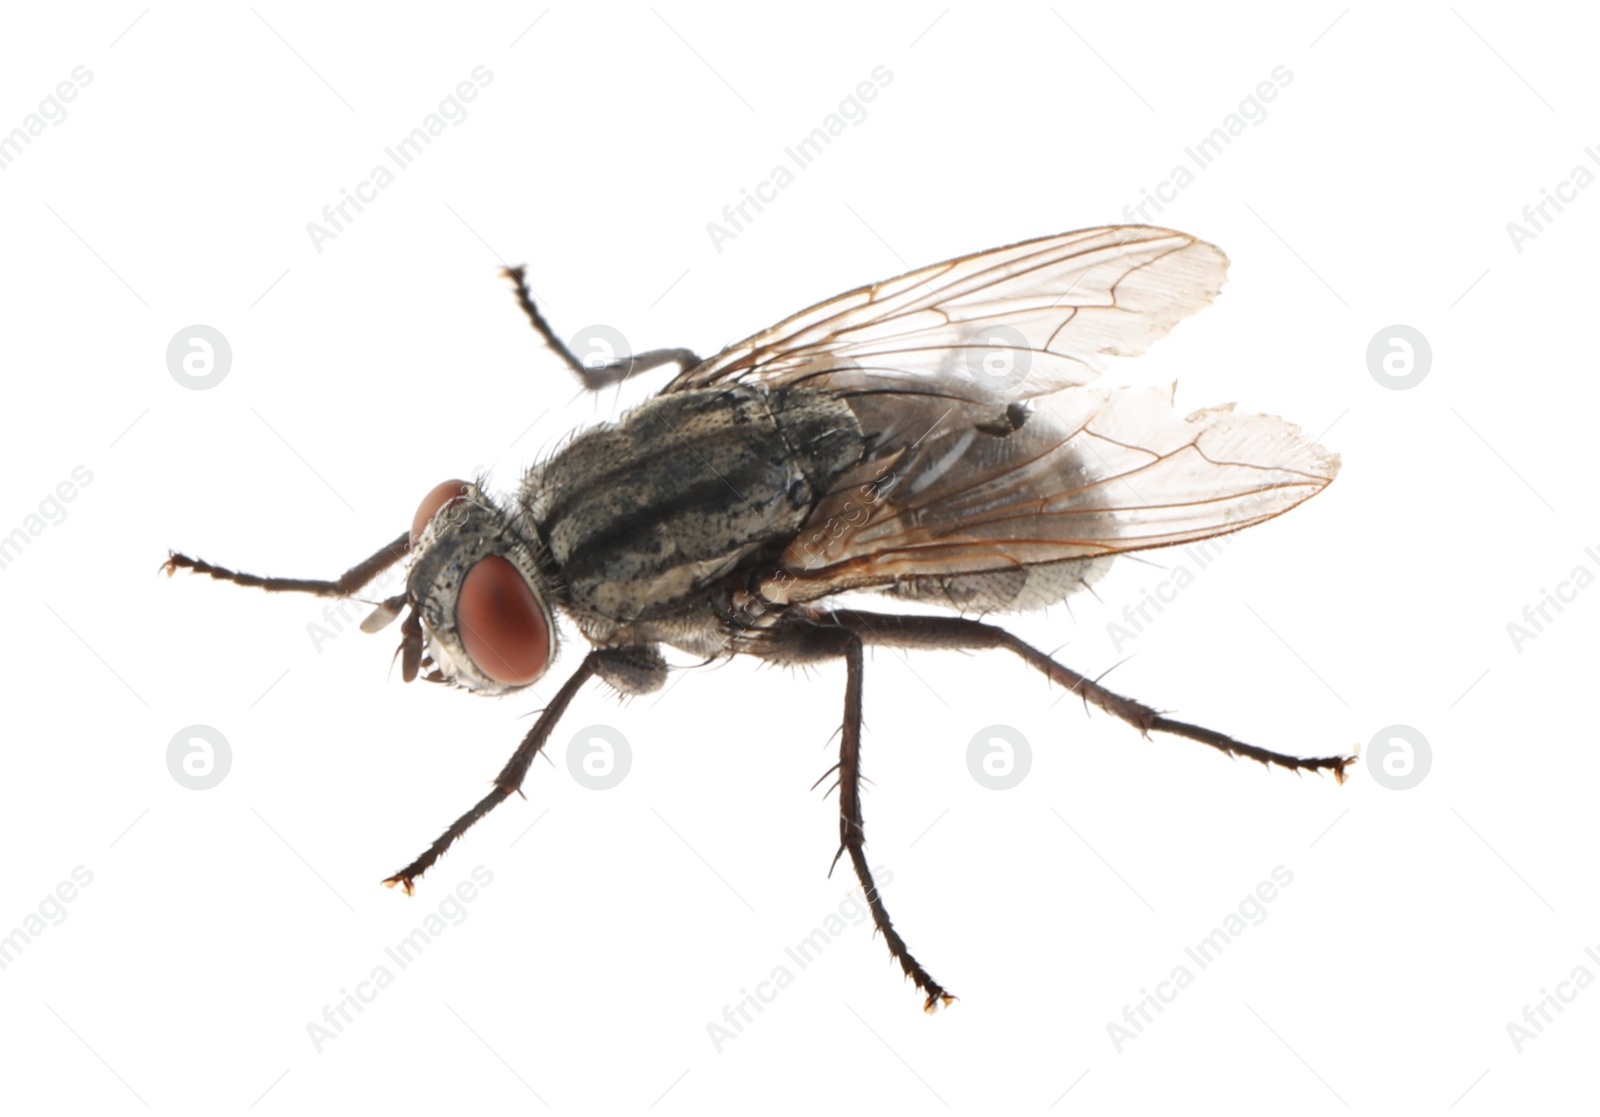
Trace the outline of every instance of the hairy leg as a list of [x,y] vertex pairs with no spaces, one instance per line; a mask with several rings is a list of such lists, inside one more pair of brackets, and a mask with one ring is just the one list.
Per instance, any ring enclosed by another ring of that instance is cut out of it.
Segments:
[[999,647],[1012,652],[1060,685],[1068,688],[1089,702],[1145,733],[1159,731],[1199,742],[1234,756],[1295,770],[1331,771],[1342,784],[1347,766],[1356,761],[1356,756],[1297,757],[1246,744],[1219,732],[1167,717],[1137,701],[1115,693],[1063,665],[1000,627],[964,618],[883,614],[841,610],[820,615],[817,624],[843,628],[857,636],[863,644],[909,648],[976,650]]
[[925,996],[924,1010],[931,1012],[941,1004],[948,1005],[955,999],[911,954],[901,934],[894,928],[866,859],[864,826],[860,792],[860,761],[862,716],[863,640],[856,633],[825,618],[814,620],[797,615],[765,633],[755,653],[774,662],[797,665],[841,658],[845,659],[847,678],[839,760],[836,766],[840,816],[840,846],[829,872],[847,852],[867,900],[876,929],[882,934],[892,956]]
[[653,350],[617,359],[595,367],[586,366],[554,332],[534,302],[525,281],[525,269],[520,266],[503,268],[502,274],[515,283],[517,301],[534,329],[544,341],[572,371],[588,390],[597,391],[665,364],[675,363],[684,371],[702,362],[691,350],[681,348]]
[[298,592],[327,597],[346,597],[352,595],[375,578],[384,570],[403,559],[410,549],[410,537],[407,531],[372,556],[348,570],[337,579],[333,581],[262,577],[218,567],[203,560],[172,552],[162,568],[169,576],[179,569],[187,569],[235,584],[259,588],[269,592]]
[[496,778],[493,790],[459,818],[415,860],[383,882],[387,887],[402,886],[407,895],[412,894],[415,880],[423,875],[457,839],[510,795],[518,792],[532,762],[551,734],[579,689],[597,671],[604,656],[604,650],[592,650],[537,719],[513,755]]
[[941,1004],[947,1006],[956,998],[934,979],[912,955],[902,937],[894,928],[866,860],[864,827],[860,793],[860,747],[861,743],[863,659],[861,639],[852,637],[844,646],[847,678],[840,756],[837,770],[840,811],[840,849],[834,860],[847,851],[868,902],[876,928],[881,932],[892,955],[904,972],[925,995],[924,1010],[931,1013]]

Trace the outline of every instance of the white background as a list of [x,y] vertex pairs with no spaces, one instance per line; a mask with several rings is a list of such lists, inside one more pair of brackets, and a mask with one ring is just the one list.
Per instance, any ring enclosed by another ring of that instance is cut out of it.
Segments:
[[[1586,989],[1519,1053],[1506,1028],[1600,945],[1591,803],[1600,767],[1587,707],[1600,591],[1585,590],[1519,649],[1506,629],[1600,545],[1591,504],[1593,254],[1600,190],[1587,188],[1518,252],[1506,226],[1591,159],[1593,28],[1570,6],[895,6],[415,9],[268,4],[34,7],[4,16],[0,130],[15,127],[79,64],[94,78],[0,175],[5,385],[0,535],[17,527],[81,464],[93,479],[0,575],[6,734],[0,797],[0,933],[20,925],[80,864],[94,879],[0,974],[0,1096],[17,1112],[639,1111],[1167,1112],[1199,1103],[1236,1112],[1507,1112],[1590,1097],[1600,993]],[[330,578],[393,537],[434,482],[489,467],[503,489],[565,433],[628,402],[586,397],[528,330],[496,268],[522,262],[558,331],[609,323],[638,347],[722,345],[856,283],[1021,238],[1118,221],[1279,65],[1294,75],[1274,103],[1154,219],[1217,243],[1233,261],[1221,298],[1120,374],[1143,383],[1177,380],[1180,408],[1227,402],[1293,419],[1343,455],[1342,474],[1318,499],[1237,539],[1133,641],[1115,649],[1106,628],[1185,558],[1124,561],[1091,598],[1013,623],[1030,639],[1110,685],[1246,740],[1306,755],[1345,751],[1400,722],[1431,742],[1431,769],[1413,790],[1387,790],[1362,761],[1347,784],[1269,770],[1092,716],[1007,655],[876,654],[866,673],[868,850],[911,948],[962,1000],[931,1019],[866,924],[852,926],[803,972],[784,955],[845,900],[845,867],[828,880],[837,811],[809,785],[833,760],[843,669],[793,674],[740,662],[679,675],[666,695],[619,704],[596,685],[582,693],[525,790],[472,832],[407,898],[377,886],[482,793],[582,646],[577,639],[537,693],[497,702],[398,681],[391,633],[311,641],[323,603],[156,574],[169,546],[262,573]],[[480,64],[494,77],[453,125],[319,253],[305,231]],[[719,253],[706,229],[880,65],[894,78],[855,123]],[[1279,865],[1294,879],[1238,939],[1119,1053],[1106,1030]],[[633,768],[613,791],[587,791],[565,768],[572,733],[600,723],[627,736]],[[167,372],[168,341],[197,322],[227,335],[234,363],[219,387],[193,392]],[[1395,392],[1368,373],[1368,341],[1397,322],[1427,335],[1434,363],[1421,386]],[[1026,735],[1032,768],[1013,791],[988,791],[967,770],[968,741],[995,722]],[[208,792],[180,787],[165,759],[174,733],[199,722],[227,737],[232,770]],[[384,956],[481,864],[493,883],[403,972]],[[783,962],[796,979],[719,1053],[707,1027]],[[307,1026],[386,961],[395,979],[319,1053]]]

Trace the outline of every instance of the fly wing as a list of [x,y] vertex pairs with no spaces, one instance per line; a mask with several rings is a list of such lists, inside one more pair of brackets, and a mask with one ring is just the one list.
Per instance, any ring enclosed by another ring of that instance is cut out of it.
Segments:
[[667,393],[738,380],[757,380],[770,386],[803,385],[839,391],[935,390],[959,400],[1010,402],[1090,382],[1102,369],[1101,355],[1136,356],[1185,316],[1210,302],[1222,285],[1228,259],[1218,248],[1186,234],[1148,226],[1117,226],[1083,230],[1024,242],[944,262],[849,292],[812,307],[684,372],[666,387]]
[[1115,553],[1183,543],[1243,528],[1279,514],[1323,488],[1336,473],[1338,462],[1285,420],[1215,408],[1184,417],[1174,409],[1170,390],[1087,388],[1109,356],[1135,356],[1216,295],[1228,262],[1219,248],[1177,231],[1125,225],[1066,233],[956,259],[846,293],[803,312],[678,376],[666,392],[737,382],[823,391],[848,403],[866,440],[863,458],[831,483],[761,589],[769,601],[798,601],[858,587],[1023,608],[1057,599]]
[[[1321,490],[1337,473],[1338,461],[1290,423],[1272,416],[1234,413],[1231,404],[1182,416],[1173,408],[1171,392],[1152,388],[1079,389],[1003,409],[900,394],[852,400],[864,424],[889,435],[824,497],[762,590],[770,600],[802,601],[848,589],[893,588],[902,594],[960,600],[952,586],[1006,608],[1025,608],[1058,600],[1093,560],[1123,552],[1186,543],[1246,527],[1280,514]],[[1003,585],[989,574],[1009,571],[1014,580]],[[1061,566],[1075,563],[1067,579]]]

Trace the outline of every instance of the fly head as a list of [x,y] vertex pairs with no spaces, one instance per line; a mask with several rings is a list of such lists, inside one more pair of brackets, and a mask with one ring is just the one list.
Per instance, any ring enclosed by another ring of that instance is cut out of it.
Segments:
[[510,693],[541,678],[556,655],[556,630],[547,579],[540,569],[533,547],[516,528],[515,516],[496,504],[477,484],[453,479],[434,487],[419,505],[411,529],[411,559],[405,601],[412,609],[402,626],[404,672],[408,682],[424,664],[423,646],[433,669],[424,677],[490,695]]

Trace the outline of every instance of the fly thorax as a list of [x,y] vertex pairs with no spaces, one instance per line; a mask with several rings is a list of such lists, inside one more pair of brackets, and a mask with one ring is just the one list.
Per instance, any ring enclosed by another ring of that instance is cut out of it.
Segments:
[[526,478],[520,500],[526,516],[540,524],[551,562],[563,577],[564,603],[630,625],[666,616],[741,566],[785,545],[803,523],[819,493],[838,470],[861,455],[860,435],[847,404],[820,393],[768,391],[737,386],[670,394],[650,400],[614,423],[586,430]]

